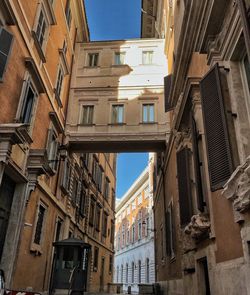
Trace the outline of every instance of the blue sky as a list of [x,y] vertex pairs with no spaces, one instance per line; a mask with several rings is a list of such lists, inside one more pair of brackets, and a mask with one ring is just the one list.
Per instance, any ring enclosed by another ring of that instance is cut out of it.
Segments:
[[122,154],[118,154],[117,169],[117,187],[116,194],[117,198],[121,198],[123,195],[133,183],[136,179],[146,167],[148,162],[148,153],[120,153]]
[[86,12],[89,26],[90,34],[91,41],[110,40],[114,40],[134,38],[140,38],[141,20],[141,0],[85,0]]
[[[91,41],[114,40],[140,38],[141,24],[141,0],[85,0],[85,3]],[[116,192],[117,198],[120,198],[129,188],[144,169],[148,162],[148,153],[127,153],[118,155],[117,170],[117,183]]]

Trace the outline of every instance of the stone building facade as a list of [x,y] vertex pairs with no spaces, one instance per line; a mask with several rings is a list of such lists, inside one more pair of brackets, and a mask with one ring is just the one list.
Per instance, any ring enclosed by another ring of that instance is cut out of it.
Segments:
[[165,1],[166,29],[166,54],[169,59],[169,74],[165,79],[165,110],[170,116],[171,131],[166,151],[158,156],[158,172],[156,177],[157,185],[154,202],[156,259],[156,281],[160,284],[163,294],[249,294],[249,206],[249,173],[250,131],[249,101],[250,61],[249,1],[239,0],[237,1]]
[[154,166],[153,159],[152,155],[147,167],[135,181],[124,195],[119,201],[116,207],[115,245],[114,282],[122,284],[123,291],[127,292],[129,288],[134,293],[138,293],[140,284],[142,285],[153,284],[155,281],[155,270],[154,247],[154,236],[153,209],[153,172]]
[[38,292],[49,292],[52,285],[51,279],[54,262],[54,253],[53,242],[73,237],[81,240],[90,245],[88,281],[87,289],[95,291],[107,288],[107,284],[112,280],[114,221],[115,177],[116,154],[75,154],[64,146],[65,128],[72,68],[75,58],[75,42],[89,42],[89,37],[84,2],[79,0],[5,1],[0,2],[0,179],[0,266],[5,272],[7,288],[24,290],[28,288]]

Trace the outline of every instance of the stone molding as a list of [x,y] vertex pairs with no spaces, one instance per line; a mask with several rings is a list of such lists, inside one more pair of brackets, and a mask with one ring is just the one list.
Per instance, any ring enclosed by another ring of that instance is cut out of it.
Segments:
[[250,156],[248,156],[243,164],[239,165],[231,176],[230,178],[224,186],[222,194],[225,197],[233,203],[234,214],[235,222],[245,221],[243,214],[250,210]]
[[197,241],[201,240],[202,239],[209,234],[211,223],[207,214],[201,213],[192,216],[190,223],[185,227],[184,232],[188,235],[189,235],[194,239]]
[[22,145],[28,144],[28,145],[32,143],[32,140],[28,132],[28,124],[12,123],[10,124],[0,124],[0,162],[8,163],[11,153],[12,145],[19,144],[24,144]]

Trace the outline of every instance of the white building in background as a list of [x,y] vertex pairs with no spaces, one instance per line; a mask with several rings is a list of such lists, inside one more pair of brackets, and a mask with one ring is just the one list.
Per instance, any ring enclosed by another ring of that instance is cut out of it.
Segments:
[[153,156],[150,155],[148,166],[136,180],[119,202],[116,207],[116,223],[115,240],[114,283],[123,283],[123,291],[127,291],[130,286],[132,293],[139,292],[138,284],[153,284],[155,281],[155,266],[154,249],[153,212],[152,208],[153,204]]

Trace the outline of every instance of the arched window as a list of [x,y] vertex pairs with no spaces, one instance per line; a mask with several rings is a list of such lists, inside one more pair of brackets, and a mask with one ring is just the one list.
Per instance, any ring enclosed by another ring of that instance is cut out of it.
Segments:
[[150,277],[149,278],[150,273],[149,266],[149,258],[147,258],[146,261],[146,283],[149,283]]
[[131,282],[134,283],[134,268],[135,266],[133,261],[132,264],[132,269]]
[[119,281],[119,266],[117,266],[117,277],[116,280],[118,284]]
[[121,265],[121,283],[123,283],[123,265]]
[[126,285],[128,282],[128,262],[126,265]]
[[141,262],[139,259],[138,264],[138,283],[141,283]]

